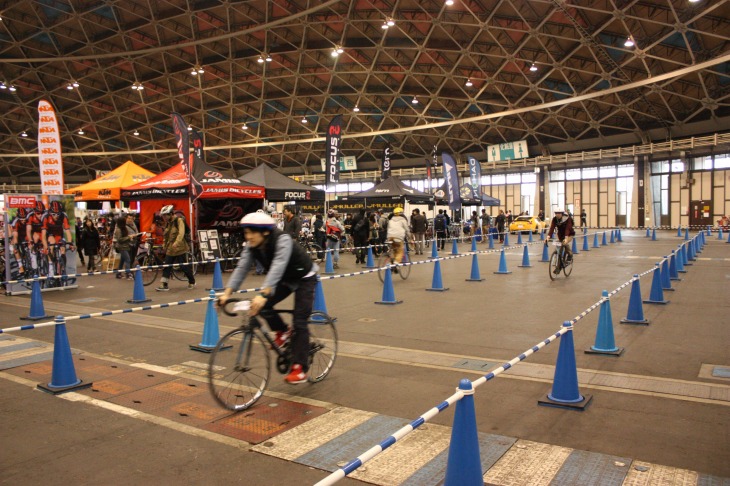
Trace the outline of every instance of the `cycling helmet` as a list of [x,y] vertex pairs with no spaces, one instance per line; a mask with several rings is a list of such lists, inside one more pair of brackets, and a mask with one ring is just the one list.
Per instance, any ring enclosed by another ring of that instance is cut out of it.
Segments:
[[243,228],[246,228],[258,230],[273,230],[276,226],[276,222],[262,210],[255,211],[257,212],[247,214],[242,218],[240,223]]
[[166,205],[161,208],[160,213],[161,216],[171,214],[169,215],[173,214],[174,206],[172,205]]
[[27,218],[28,214],[28,210],[25,208],[18,208],[16,215],[18,219],[23,220],[24,220]]
[[402,207],[397,207],[395,208],[394,209],[393,214],[396,215],[403,214],[404,211]]
[[34,210],[36,213],[41,214],[44,212],[45,212],[45,207],[42,200],[37,200],[35,205]]
[[336,211],[333,209],[329,209],[327,214],[329,218],[330,217],[334,217],[336,215]]
[[561,208],[559,208],[554,210],[554,213],[563,213],[564,215],[565,211],[565,210]]
[[62,212],[63,212],[63,206],[61,202],[59,201],[52,201],[50,204],[49,210],[51,213],[58,214]]

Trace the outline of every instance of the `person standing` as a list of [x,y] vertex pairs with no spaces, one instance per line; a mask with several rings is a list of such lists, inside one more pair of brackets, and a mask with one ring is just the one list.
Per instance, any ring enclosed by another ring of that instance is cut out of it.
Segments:
[[480,217],[481,222],[482,234],[482,244],[487,244],[488,236],[491,224],[491,216],[486,213],[486,209],[481,209],[482,213]]
[[[326,236],[323,217],[322,218],[322,214],[316,213],[313,225],[313,233],[315,242],[320,248],[324,249],[326,244]],[[322,259],[323,255],[318,254],[316,259]]]
[[172,270],[172,265],[176,263],[183,263],[180,267],[188,280],[188,289],[195,289],[195,279],[192,273],[191,266],[184,264],[184,255],[191,250],[185,238],[185,221],[179,216],[173,214],[174,208],[172,205],[166,205],[161,209],[160,214],[166,223],[163,246],[165,255],[163,274],[160,287],[155,288],[158,291],[169,291],[168,283]]
[[120,254],[120,259],[117,270],[116,276],[117,280],[122,278],[121,270],[124,268],[127,280],[132,278],[130,267],[131,264],[130,251],[132,244],[132,236],[126,223],[126,217],[122,217],[117,220],[114,233],[115,251]]
[[328,212],[328,218],[325,224],[327,240],[327,249],[333,252],[333,267],[337,270],[339,267],[338,263],[339,261],[339,252],[342,234],[344,233],[344,227],[341,222],[337,219],[337,215],[335,209],[330,209]]
[[580,226],[583,227],[587,227],[587,214],[585,208],[581,209],[580,220]]
[[436,239],[436,243],[438,250],[443,250],[445,246],[445,242],[447,235],[447,219],[442,209],[439,209],[438,215],[434,219],[434,228]]
[[500,242],[504,242],[504,232],[505,228],[506,218],[505,214],[503,210],[499,210],[499,213],[496,219],[496,224]]
[[369,227],[367,219],[365,216],[365,209],[360,209],[350,221],[350,229],[353,239],[353,243],[355,247],[356,264],[366,263],[367,250],[363,248],[368,244]]
[[101,242],[98,230],[91,219],[86,218],[80,234],[80,243],[79,248],[83,247],[84,253],[86,254],[87,264],[87,272],[92,272],[96,270],[95,265],[95,257],[97,256]]
[[425,234],[428,227],[428,221],[425,215],[420,213],[420,209],[416,208],[412,217],[411,222],[412,231],[415,239],[415,251],[417,255],[423,255],[425,239]]
[[135,223],[134,214],[129,213],[126,218],[126,224],[128,231],[130,235],[135,235],[130,242],[130,261],[135,262],[138,249],[138,237],[139,231]]
[[283,232],[287,234],[291,237],[294,242],[298,241],[300,233],[302,229],[302,223],[300,219],[296,214],[296,207],[292,205],[288,205],[283,208],[284,220]]

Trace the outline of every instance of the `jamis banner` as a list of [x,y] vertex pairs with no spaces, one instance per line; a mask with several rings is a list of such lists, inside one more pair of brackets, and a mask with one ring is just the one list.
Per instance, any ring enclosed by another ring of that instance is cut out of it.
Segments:
[[[67,276],[77,274],[76,261],[77,261],[74,206],[74,197],[70,195],[14,194],[6,198],[9,222],[6,226],[5,243],[7,249],[5,280],[31,279],[35,277],[46,277],[40,281],[41,290],[77,288],[76,278]],[[6,293],[11,294],[26,293],[32,289],[32,280],[6,285]]]
[[240,227],[240,221],[244,215],[262,208],[262,199],[200,199],[196,202],[197,210],[197,218],[198,224],[197,229],[218,229],[220,230],[228,228],[234,229]]

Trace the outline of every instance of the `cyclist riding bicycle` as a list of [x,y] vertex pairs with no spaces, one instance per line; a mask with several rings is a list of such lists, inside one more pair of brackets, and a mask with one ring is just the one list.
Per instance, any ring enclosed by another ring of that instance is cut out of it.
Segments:
[[[410,236],[410,228],[407,220],[403,213],[403,207],[396,207],[393,212],[393,216],[388,223],[387,228],[387,240],[391,243],[393,254],[393,261],[397,263],[401,263],[404,252],[404,243]],[[398,273],[397,267],[392,269],[394,273]]]
[[[562,209],[555,209],[555,216],[551,222],[547,237],[544,244],[547,245],[552,236],[555,229],[557,228],[558,237],[565,249],[566,253],[566,260],[571,261],[573,256],[570,245],[575,235],[575,231],[573,227],[573,219]],[[557,266],[553,273],[558,274],[561,270],[560,266]]]
[[218,306],[223,307],[234,291],[239,289],[246,277],[253,261],[263,266],[267,274],[261,293],[252,300],[249,312],[251,316],[260,314],[276,334],[275,343],[279,346],[283,345],[290,336],[287,326],[278,314],[271,309],[294,292],[293,331],[291,335],[292,367],[285,379],[286,383],[295,384],[307,382],[309,343],[308,319],[312,312],[318,267],[302,246],[295,243],[290,236],[277,228],[275,220],[260,210],[246,215],[241,220],[246,242],[239,261],[227,284],[225,291],[218,301]]

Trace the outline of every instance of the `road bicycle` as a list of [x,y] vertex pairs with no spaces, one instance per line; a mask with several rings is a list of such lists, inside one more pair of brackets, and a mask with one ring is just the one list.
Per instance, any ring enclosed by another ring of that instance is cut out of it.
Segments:
[[137,265],[141,266],[142,280],[144,286],[149,286],[155,281],[161,269],[160,266],[164,264],[164,256],[161,245],[153,245],[153,240],[150,236],[150,233],[144,233],[148,237],[141,243],[139,251],[135,259]]
[[[380,256],[378,263],[378,276],[381,282],[384,282],[385,271],[388,266],[392,266],[391,270],[393,273],[397,273],[404,281],[410,276],[411,265],[407,264],[409,262],[407,252],[403,248],[403,256],[401,262],[394,262],[392,255],[393,250],[391,245],[389,242],[386,248]],[[393,241],[399,242],[403,241],[398,239],[393,239]]]
[[567,252],[567,247],[563,245],[561,241],[554,241],[553,244],[555,248],[550,258],[549,265],[549,275],[551,280],[556,280],[562,270],[566,278],[569,277],[572,272],[573,264],[573,256]]
[[49,277],[46,281],[45,288],[58,287],[63,287],[76,284],[76,277],[69,278],[66,271],[67,257],[66,252],[75,250],[75,245],[61,240],[60,243],[48,244]]
[[314,235],[311,233],[303,234],[305,233],[301,233],[297,240],[298,244],[304,248],[310,256],[312,260],[316,262],[324,260],[325,256],[324,250],[320,245],[316,243],[314,239]]
[[[224,314],[236,317],[239,312],[243,314],[242,326],[222,336],[211,355],[208,374],[210,391],[217,402],[225,408],[236,411],[249,409],[264,393],[269,383],[272,354],[278,373],[287,374],[291,367],[291,352],[288,340],[280,347],[276,345],[275,340],[263,329],[262,318],[258,316],[248,316],[250,301],[230,298],[222,308]],[[308,325],[310,340],[308,380],[311,384],[322,381],[331,371],[337,356],[338,346],[337,334],[333,319],[323,312],[314,311],[309,318]],[[281,314],[293,314],[293,310],[281,310],[273,309],[272,311]],[[234,304],[233,310],[228,309]]]

